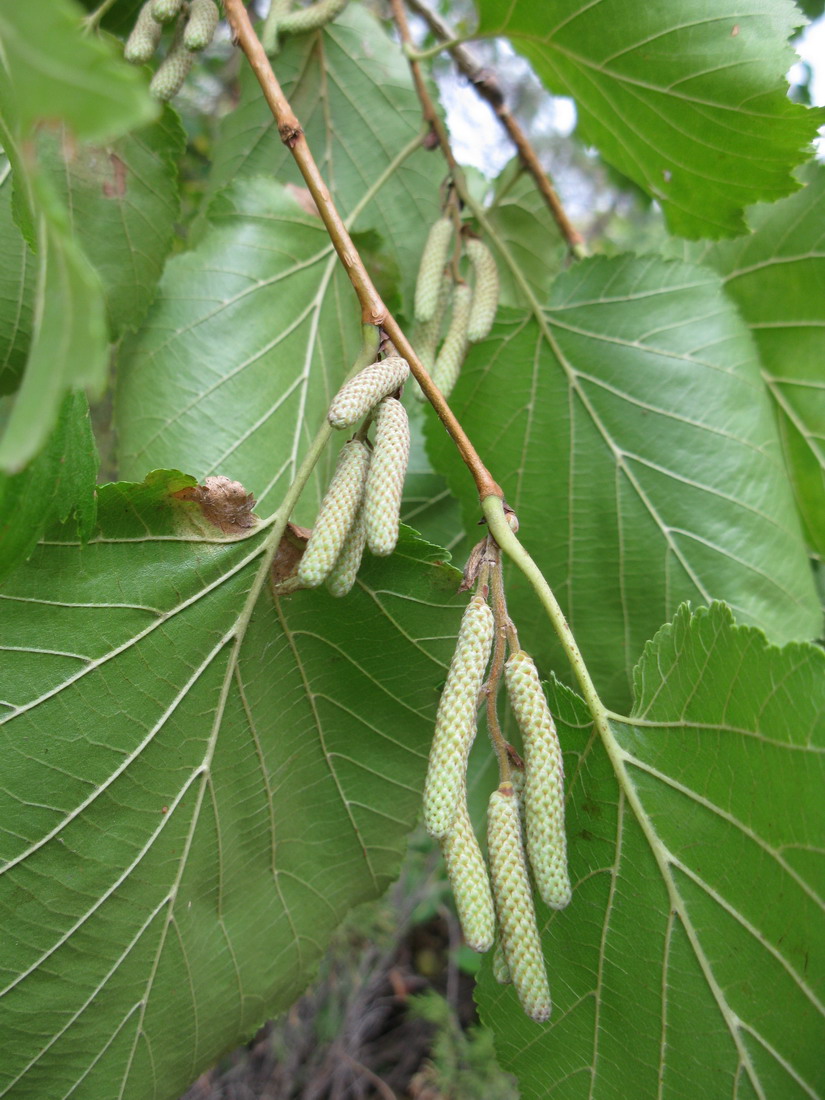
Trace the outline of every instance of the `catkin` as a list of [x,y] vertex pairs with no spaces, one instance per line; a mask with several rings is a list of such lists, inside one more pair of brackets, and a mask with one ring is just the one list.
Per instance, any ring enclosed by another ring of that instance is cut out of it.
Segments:
[[551,1000],[522,842],[517,800],[511,783],[503,783],[490,797],[488,808],[488,847],[494,900],[504,954],[512,981],[525,1014],[538,1021],[547,1021],[551,1012]]
[[475,272],[475,278],[472,302],[467,327],[467,340],[471,343],[476,343],[486,338],[492,326],[498,305],[499,291],[499,276],[494,257],[484,242],[476,238],[468,238],[465,244],[465,250]]
[[401,499],[410,450],[410,432],[406,410],[397,398],[387,397],[379,403],[374,422],[375,428],[374,449],[364,493],[364,508],[366,541],[371,552],[378,556],[387,556],[394,551],[398,536]]
[[326,581],[326,585],[330,593],[336,597],[343,597],[351,590],[355,582],[362,558],[366,537],[363,503],[347,536],[340,553]]
[[453,296],[453,305],[450,325],[432,371],[432,377],[445,397],[449,396],[457,380],[467,350],[467,327],[472,301],[472,290],[465,284],[456,286]]
[[213,0],[192,0],[189,14],[184,33],[184,44],[191,51],[200,51],[205,49],[211,42],[218,24],[220,16],[219,9]]
[[152,14],[154,19],[160,23],[167,23],[177,18],[183,6],[184,0],[152,0]]
[[442,276],[448,253],[453,231],[452,219],[442,216],[432,225],[422,252],[415,293],[415,319],[420,322],[430,321],[434,316],[442,283]]
[[476,595],[470,602],[462,618],[455,649],[439,704],[424,793],[424,821],[429,834],[440,839],[448,833],[456,816],[464,788],[467,756],[475,736],[478,699],[490,653],[493,635],[493,613],[481,597]]
[[455,898],[459,919],[466,943],[472,950],[484,953],[492,947],[495,936],[495,915],[488,873],[468,812],[465,791],[459,801],[458,809],[451,828],[441,842],[447,873]]
[[534,662],[525,652],[519,651],[509,657],[505,665],[505,677],[509,701],[522,734],[526,767],[523,797],[527,853],[539,893],[547,905],[555,909],[565,908],[571,900],[571,888],[567,864],[564,812],[564,792],[563,759],[556,730]]
[[512,980],[511,974],[505,957],[503,948],[500,938],[496,942],[492,960],[492,965],[493,975],[496,981],[500,984],[510,984]]
[[184,32],[183,19],[178,24],[172,44],[166,56],[156,71],[149,85],[149,92],[157,99],[164,101],[171,99],[177,94],[182,86],[195,58],[195,54],[184,45],[183,38]]
[[335,18],[346,6],[347,0],[318,0],[307,7],[283,15],[278,24],[278,32],[284,34],[295,34],[304,33],[321,28]]
[[353,439],[342,448],[332,480],[321,504],[315,524],[298,568],[298,579],[305,587],[315,587],[321,584],[332,570],[343,548],[361,505],[366,478],[370,462],[370,453],[365,444]]
[[124,53],[125,60],[134,64],[142,64],[150,61],[160,41],[163,31],[162,25],[153,17],[151,0],[147,1],[140,10],[134,26],[125,44]]
[[328,413],[328,421],[334,428],[343,429],[353,426],[377,405],[383,398],[397,390],[406,380],[409,374],[409,365],[406,359],[399,356],[390,356],[367,366],[342,386],[333,400]]

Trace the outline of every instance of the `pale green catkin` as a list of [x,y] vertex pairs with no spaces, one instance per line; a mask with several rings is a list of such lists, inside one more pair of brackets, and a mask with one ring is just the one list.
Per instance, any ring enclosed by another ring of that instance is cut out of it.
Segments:
[[398,537],[401,500],[410,450],[410,432],[406,410],[397,398],[387,397],[379,403],[374,420],[375,434],[373,455],[365,488],[363,509],[365,518],[366,542],[371,552],[378,556],[388,556],[395,548]]
[[460,923],[466,943],[472,950],[482,953],[488,951],[493,945],[495,934],[495,915],[488,873],[469,815],[466,802],[466,792],[462,792],[453,826],[441,842],[447,873],[454,895]]
[[528,872],[522,844],[520,819],[516,796],[511,783],[503,783],[490,797],[488,808],[488,847],[493,893],[501,940],[508,969],[522,1007],[527,1015],[540,1022],[548,1020],[551,1013],[551,998],[537,925]]
[[177,18],[183,7],[184,0],[153,0],[152,5],[152,14],[154,19],[160,23],[167,23]]
[[452,220],[448,217],[441,217],[433,225],[430,230],[422,252],[415,293],[415,319],[420,322],[430,321],[435,314],[442,283],[443,270],[446,263],[453,230]]
[[361,562],[366,538],[363,502],[353,525],[345,541],[342,549],[333,567],[326,580],[326,585],[332,596],[341,597],[347,595],[354,585]]
[[567,862],[564,811],[564,791],[563,758],[555,726],[534,662],[526,653],[520,651],[511,655],[505,664],[505,677],[509,701],[523,737],[525,762],[525,777],[523,798],[527,853],[539,893],[547,905],[555,909],[565,908],[572,898]]
[[[453,279],[445,273],[442,280],[435,312],[430,321],[418,324],[413,343],[418,356],[428,373],[432,374],[436,357],[438,346],[441,340],[444,318],[452,298],[453,286]],[[425,394],[418,383],[414,382],[412,388],[413,395],[420,401],[426,401]]]
[[409,363],[402,357],[393,355],[367,366],[342,386],[333,400],[328,413],[328,421],[335,429],[343,429],[351,427],[357,423],[385,397],[399,389],[409,376]]
[[454,291],[452,313],[448,331],[437,357],[432,373],[432,378],[445,397],[449,396],[458,378],[468,345],[467,336],[467,327],[472,301],[472,290],[465,284],[457,285]]
[[205,49],[211,42],[218,24],[220,16],[219,9],[213,0],[192,0],[184,34],[184,44],[191,51],[200,51]]
[[125,44],[124,53],[125,60],[134,64],[143,64],[151,60],[162,36],[163,30],[162,25],[153,17],[151,0],[147,1],[140,10],[134,26]]
[[500,938],[496,942],[492,960],[492,967],[494,979],[500,984],[510,984],[512,980],[509,968],[504,953],[503,947]]
[[334,19],[346,6],[348,0],[318,0],[307,7],[295,10],[283,15],[278,24],[279,34],[299,34],[319,29]]
[[166,101],[174,97],[180,90],[196,56],[183,44],[184,20],[180,20],[172,44],[166,56],[156,71],[150,83],[149,92],[156,99]]
[[424,821],[429,834],[440,839],[450,831],[463,795],[467,757],[476,733],[476,716],[480,691],[490,654],[493,636],[493,613],[481,596],[474,596],[463,615],[453,656],[439,703],[424,792]]
[[467,327],[467,340],[471,343],[476,343],[486,338],[492,326],[498,305],[499,293],[499,277],[494,257],[484,242],[475,238],[468,238],[465,244],[465,250],[475,272],[475,277],[472,302]]
[[370,461],[370,453],[365,444],[353,439],[342,448],[332,480],[321,504],[315,524],[297,571],[299,582],[307,587],[315,587],[321,584],[333,569],[354,523],[363,498],[363,492]]

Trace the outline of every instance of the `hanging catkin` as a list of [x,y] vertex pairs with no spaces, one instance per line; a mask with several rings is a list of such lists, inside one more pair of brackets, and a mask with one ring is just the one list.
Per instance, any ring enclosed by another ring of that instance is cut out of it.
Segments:
[[424,819],[428,832],[439,839],[447,834],[455,819],[464,788],[467,757],[476,733],[476,717],[479,695],[491,649],[493,634],[493,613],[482,597],[475,595],[464,612],[455,649],[439,704],[424,793]]
[[466,792],[463,791],[452,827],[441,842],[448,876],[453,892],[460,922],[466,943],[473,951],[486,952],[493,945],[495,934],[495,916],[488,872],[469,815],[466,802]]
[[213,0],[192,0],[184,34],[184,44],[190,51],[203,51],[211,42],[220,18],[219,9]]
[[361,505],[371,455],[365,444],[353,439],[342,448],[333,478],[321,504],[315,524],[298,568],[298,579],[305,587],[316,587],[324,581],[333,568],[343,548]]
[[511,783],[503,783],[491,796],[488,807],[488,848],[494,901],[504,954],[511,979],[525,1013],[537,1021],[547,1021],[551,1012],[551,998],[536,920],[526,862],[522,845],[520,821],[516,796]]
[[372,553],[379,556],[388,556],[395,548],[398,537],[401,499],[410,450],[410,434],[407,413],[397,398],[387,397],[379,403],[374,422],[375,430],[374,449],[364,493],[364,516],[367,545]]
[[163,31],[161,23],[156,20],[152,13],[152,1],[148,0],[141,8],[133,28],[126,42],[124,53],[125,61],[136,64],[142,64],[150,61],[160,41]]
[[432,319],[436,310],[440,291],[443,270],[446,263],[453,230],[452,220],[448,217],[441,217],[432,225],[422,252],[415,293],[415,319],[420,322],[427,322]]
[[328,413],[328,421],[334,428],[341,429],[351,427],[357,423],[379,403],[383,398],[397,390],[406,380],[409,374],[409,366],[405,358],[398,356],[388,357],[367,366],[342,386],[333,400]]
[[555,727],[534,662],[524,651],[510,655],[505,665],[505,677],[509,701],[522,734],[525,759],[525,776],[523,798],[527,853],[539,893],[548,906],[559,910],[568,905],[571,898],[571,888],[567,864],[564,807],[563,759]]
[[452,313],[448,330],[432,371],[432,378],[445,397],[449,396],[458,378],[467,350],[467,328],[472,302],[472,289],[465,284],[456,286],[453,294]]
[[467,340],[471,343],[476,343],[486,338],[492,326],[498,305],[499,293],[499,281],[498,272],[494,258],[486,244],[477,238],[468,238],[465,244],[466,253],[474,269],[475,277],[472,302],[467,327]]

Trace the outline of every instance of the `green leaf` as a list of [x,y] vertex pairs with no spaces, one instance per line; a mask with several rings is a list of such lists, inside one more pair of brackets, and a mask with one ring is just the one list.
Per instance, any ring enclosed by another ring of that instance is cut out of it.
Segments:
[[792,1098],[823,1095],[825,1066],[820,1054],[825,1006],[825,939],[822,837],[825,833],[825,653],[808,643],[774,648],[753,628],[735,627],[727,608],[716,605],[691,615],[686,607],[649,643],[635,673],[636,700],[630,718],[611,717],[605,741],[595,736],[584,702],[559,685],[554,693],[569,783],[567,828],[574,898],[565,912],[539,911],[554,1003],[552,1022],[541,1028],[519,1014],[512,990],[496,986],[486,964],[478,993],[483,1021],[494,1028],[501,1065],[517,1075],[524,1100],[610,1096],[727,1099],[730,1095]]
[[[321,32],[288,39],[277,59],[278,78],[302,126],[338,210],[355,231],[374,229],[381,235],[392,264],[400,273],[406,303],[410,306],[421,249],[430,224],[440,215],[439,185],[447,174],[439,153],[410,147],[422,133],[421,108],[411,82],[408,61],[371,14],[353,3]],[[291,154],[281,141],[270,110],[251,71],[244,70],[241,80],[241,102],[223,121],[214,147],[210,191],[212,196],[233,180],[263,174],[305,188]],[[365,200],[365,195],[387,174],[379,188]]]
[[3,260],[0,266],[0,395],[11,393],[17,388],[24,369],[31,337],[33,304],[35,290],[36,260],[14,221],[12,205],[12,180],[11,167],[5,156],[0,155],[0,250]]
[[4,1049],[0,1067],[0,1091],[51,1097],[69,1095],[174,1098],[230,1044],[246,1039],[267,1015],[285,1009],[307,984],[336,924],[353,904],[380,895],[397,872],[419,805],[435,704],[465,597],[455,600],[456,571],[432,561],[441,552],[405,533],[391,562],[371,559],[345,601],[316,589],[274,599],[267,580],[274,536],[266,525],[235,535],[214,528],[191,497],[194,478],[159,471],[141,485],[116,484],[101,489],[98,532],[83,549],[68,531],[55,531],[3,588],[2,752],[6,763],[0,799],[0,887]]
[[81,34],[82,7],[68,0],[50,0],[46,3],[20,3],[16,0],[0,0],[0,38],[4,42],[0,69],[0,102],[7,117],[20,134],[31,133],[40,122],[64,121],[77,139],[101,142],[112,139],[155,118],[159,107],[149,98],[144,74],[120,58],[113,42]]
[[[538,562],[565,609],[600,693],[615,706],[627,700],[631,670],[645,641],[687,598],[699,603],[725,598],[741,620],[760,626],[776,641],[818,636],[820,618],[803,539],[784,467],[773,417],[749,334],[723,293],[719,279],[709,270],[651,258],[622,257],[585,260],[557,278],[548,308],[535,316],[501,310],[491,338],[471,351],[450,403],[519,516],[526,548]],[[546,667],[566,668],[566,662],[547,648],[547,629],[531,588],[513,571],[507,584],[511,614]],[[432,415],[428,451],[462,505],[467,529],[478,520],[478,501],[471,482]]]
[[[242,482],[255,492],[263,515],[279,501],[359,349],[360,327],[357,301],[318,216],[305,213],[280,184],[264,179],[246,180],[225,193],[213,209],[213,223],[193,251],[174,257],[167,266],[156,299],[139,334],[126,340],[120,362],[117,410],[121,471],[126,477],[142,477],[150,468],[188,465],[199,478],[218,472]],[[304,506],[296,522],[311,524],[335,458],[329,453],[317,468]]]
[[481,35],[508,35],[516,49],[528,58],[549,91],[576,99],[580,136],[661,204],[672,232],[689,238],[732,236],[745,231],[744,207],[758,201],[773,201],[798,189],[791,170],[810,155],[810,145],[825,114],[789,102],[785,74],[796,58],[786,40],[804,20],[791,0],[760,0],[756,5],[738,0],[683,0],[678,5],[666,3],[627,6],[620,0],[573,5],[567,0],[550,0],[542,5],[508,0],[478,0]]
[[78,536],[83,542],[91,536],[96,510],[95,482],[98,466],[97,452],[90,422],[88,405],[84,395],[69,393],[64,398],[56,425],[42,450],[24,470],[12,475],[0,474],[0,580],[5,577],[30,555],[44,529],[55,522],[61,522],[74,512]]
[[801,192],[770,207],[757,207],[750,215],[754,231],[748,238],[690,250],[697,261],[707,264],[722,273],[727,293],[733,298],[755,337],[763,367],[763,377],[774,402],[786,461],[793,483],[798,507],[811,545],[821,554],[825,554],[825,294],[825,228],[821,214],[825,197],[825,167],[812,164],[805,177],[810,181]]

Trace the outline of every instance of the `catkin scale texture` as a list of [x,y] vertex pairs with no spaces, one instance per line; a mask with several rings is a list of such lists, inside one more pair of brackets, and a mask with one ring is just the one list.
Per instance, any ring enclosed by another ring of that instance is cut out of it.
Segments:
[[475,272],[475,283],[467,327],[467,340],[471,343],[476,343],[486,338],[492,326],[498,305],[499,293],[499,277],[494,257],[483,241],[475,238],[471,238],[466,241],[465,250]]
[[149,90],[151,95],[164,102],[174,97],[182,86],[196,55],[183,44],[184,27],[182,19],[178,24],[173,42],[166,56],[156,71],[150,83]]
[[460,922],[466,943],[473,951],[486,952],[492,947],[495,936],[495,915],[488,873],[469,815],[466,802],[466,792],[462,793],[454,822],[450,830],[441,842],[447,873],[453,892]]
[[414,309],[416,321],[427,322],[431,320],[436,310],[441,286],[443,270],[446,263],[453,230],[452,219],[444,216],[433,223],[422,251],[416,287]]
[[305,8],[290,12],[284,15],[279,22],[279,32],[293,34],[305,33],[322,27],[334,19],[346,6],[347,0],[316,0],[316,2]]
[[147,1],[141,8],[134,26],[126,42],[124,53],[125,60],[131,63],[140,64],[150,61],[160,41],[163,31],[162,25],[155,19],[152,13],[151,0]]
[[367,544],[371,552],[378,556],[387,556],[394,551],[398,536],[401,499],[410,450],[410,432],[406,410],[396,398],[388,397],[379,403],[374,422],[375,428],[374,449],[364,493],[363,510]]
[[398,389],[407,380],[409,373],[409,363],[401,356],[389,356],[367,366],[341,387],[333,400],[328,413],[328,421],[334,428],[341,429],[351,427],[357,423],[385,397]]
[[189,50],[196,51],[204,50],[211,42],[218,24],[220,15],[214,0],[192,0],[188,19],[184,33],[184,44]]
[[448,330],[436,360],[432,373],[432,377],[444,396],[448,397],[458,378],[467,348],[467,328],[472,302],[472,289],[465,284],[456,286],[454,291],[452,313]]
[[424,791],[424,821],[429,834],[440,839],[448,833],[457,814],[460,800],[463,796],[467,756],[475,736],[478,698],[490,654],[493,636],[493,613],[481,597],[475,596],[463,614],[455,649],[439,704]]
[[161,23],[168,23],[175,19],[179,14],[183,5],[183,0],[152,0],[152,14],[154,19]]
[[512,785],[507,783],[492,793],[488,806],[488,847],[493,893],[501,940],[509,973],[523,1009],[528,1016],[540,1022],[548,1020],[551,1013],[551,998],[543,957],[522,841],[518,804]]
[[365,444],[353,439],[342,448],[334,475],[319,510],[316,522],[298,568],[298,579],[306,587],[315,587],[321,584],[332,570],[343,548],[356,517],[363,498],[364,486],[370,462],[370,454]]
[[334,597],[343,597],[351,590],[355,582],[362,558],[366,537],[364,518],[364,510],[362,505],[352,527],[347,536],[341,551],[333,567],[326,580],[326,584],[329,591]]
[[571,888],[567,864],[564,812],[564,783],[562,754],[556,730],[534,662],[521,650],[509,657],[505,665],[505,677],[509,701],[522,734],[526,767],[522,798],[524,810],[527,853],[539,893],[549,907],[559,909],[566,907],[571,900]]

